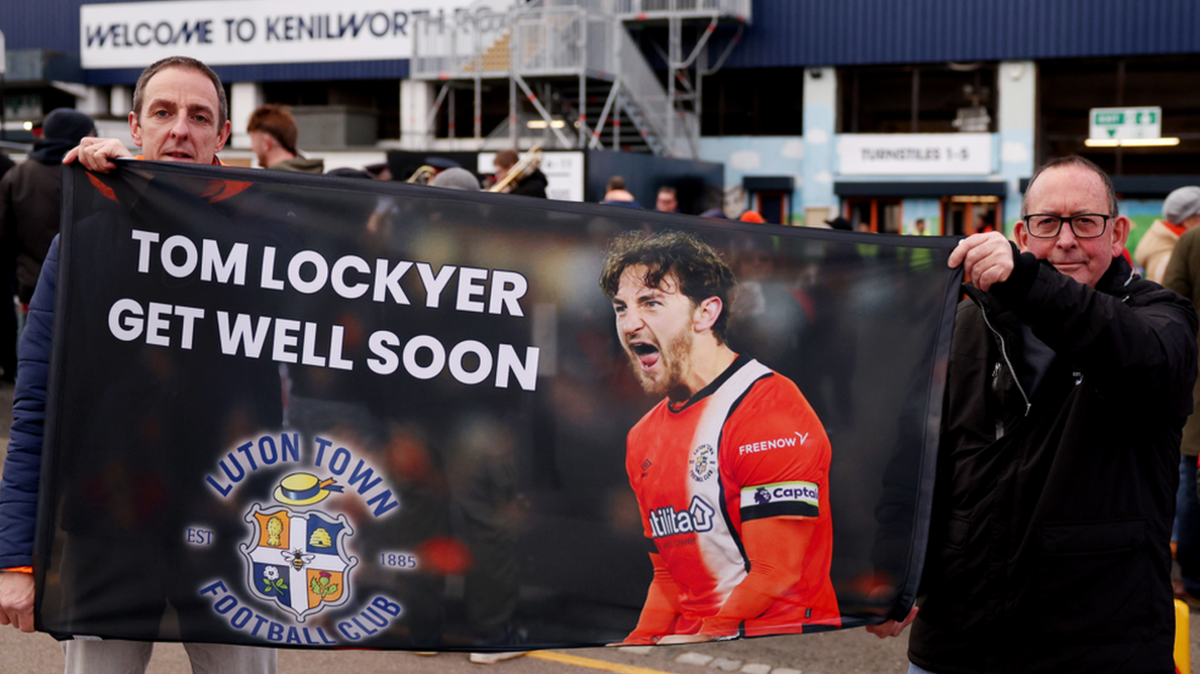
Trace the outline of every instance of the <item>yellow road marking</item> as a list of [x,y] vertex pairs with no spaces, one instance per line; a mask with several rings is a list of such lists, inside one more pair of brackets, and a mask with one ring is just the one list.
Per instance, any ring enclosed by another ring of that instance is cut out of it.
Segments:
[[550,651],[534,651],[526,655],[530,657],[565,664],[611,672],[618,674],[670,674],[663,671],[633,666]]

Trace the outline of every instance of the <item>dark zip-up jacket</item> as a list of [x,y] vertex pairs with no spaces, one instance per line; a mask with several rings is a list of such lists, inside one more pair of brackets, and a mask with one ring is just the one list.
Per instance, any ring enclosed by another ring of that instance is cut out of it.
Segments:
[[1172,672],[1173,616],[1169,545],[1174,509],[1181,426],[1192,409],[1191,393],[1197,370],[1197,314],[1183,297],[1138,277],[1123,258],[1116,257],[1094,291],[1026,253],[1018,256],[1010,279],[986,292],[967,286],[970,299],[960,304],[952,343],[933,517],[920,608],[910,639],[910,660],[935,673],[1020,672]]

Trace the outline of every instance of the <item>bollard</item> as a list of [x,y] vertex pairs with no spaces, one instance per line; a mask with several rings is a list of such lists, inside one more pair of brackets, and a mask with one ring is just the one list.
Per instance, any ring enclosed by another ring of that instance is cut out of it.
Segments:
[[1181,600],[1175,598],[1175,638],[1174,653],[1175,667],[1177,674],[1191,674],[1190,653],[1189,606]]

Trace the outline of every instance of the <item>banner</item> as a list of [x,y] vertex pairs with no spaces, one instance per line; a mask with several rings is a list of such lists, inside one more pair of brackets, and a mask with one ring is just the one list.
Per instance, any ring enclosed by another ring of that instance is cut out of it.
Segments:
[[225,0],[173,0],[169,1],[81,4],[80,9],[80,55],[83,69],[139,68],[168,56],[188,55],[211,65],[235,65],[408,59],[412,57],[414,36],[419,16],[451,22],[468,17],[482,27],[504,24],[511,2],[500,0],[486,4],[442,0],[342,0],[334,6],[320,0],[252,0],[244,3]]
[[289,173],[129,161],[109,176],[67,170],[35,569],[38,627],[57,636],[420,650],[524,649],[659,641],[697,633],[720,638],[849,628],[905,614],[914,600],[924,550],[949,340],[961,274],[945,265],[954,240],[763,226],[614,207]]

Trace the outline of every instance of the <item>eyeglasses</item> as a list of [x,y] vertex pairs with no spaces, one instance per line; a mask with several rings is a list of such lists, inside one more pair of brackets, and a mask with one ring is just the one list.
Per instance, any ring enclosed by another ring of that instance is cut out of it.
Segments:
[[1067,223],[1076,238],[1085,239],[1100,237],[1104,233],[1109,219],[1116,216],[1097,214],[1083,214],[1066,217],[1047,214],[1034,214],[1023,217],[1026,229],[1030,236],[1049,239],[1058,237],[1063,224]]

